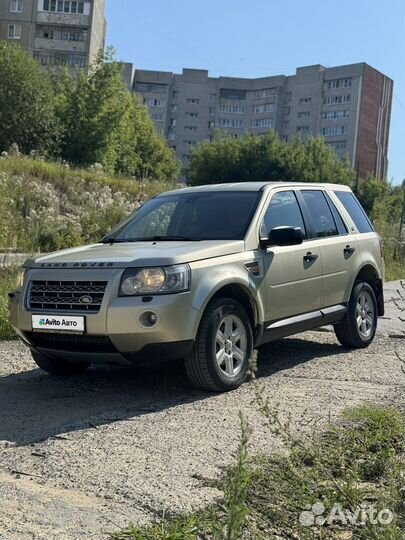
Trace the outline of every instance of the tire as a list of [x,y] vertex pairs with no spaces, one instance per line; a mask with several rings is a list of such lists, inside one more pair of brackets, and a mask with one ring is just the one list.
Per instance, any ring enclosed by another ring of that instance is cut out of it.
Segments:
[[377,329],[377,302],[373,288],[367,282],[361,281],[356,281],[353,288],[349,302],[347,311],[343,320],[334,326],[336,336],[338,340],[343,346],[353,348],[365,348],[369,346],[373,340]]
[[76,363],[65,360],[60,358],[50,357],[36,351],[31,351],[32,358],[41,369],[51,374],[69,376],[81,374],[85,372],[88,368],[90,364],[84,362]]
[[[239,302],[228,298],[219,298],[212,301],[208,306],[202,318],[195,343],[191,352],[185,360],[185,364],[188,376],[193,385],[198,388],[218,392],[228,391],[238,388],[246,379],[249,368],[249,362],[253,348],[253,339],[252,326],[246,311]],[[232,333],[235,337],[236,330],[239,330],[239,337],[230,338]]]

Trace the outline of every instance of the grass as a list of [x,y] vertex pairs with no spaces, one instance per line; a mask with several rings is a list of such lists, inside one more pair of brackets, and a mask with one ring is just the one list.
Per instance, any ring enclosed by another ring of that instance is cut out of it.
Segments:
[[8,268],[0,268],[0,340],[8,340],[15,339],[16,336],[8,321],[8,293],[14,290],[18,269],[14,267]]
[[119,191],[138,196],[141,191],[146,193],[150,198],[163,191],[173,188],[173,184],[155,181],[145,181],[137,179],[119,176],[108,175],[100,171],[90,169],[67,167],[63,164],[55,162],[33,159],[23,156],[11,156],[0,160],[0,171],[12,175],[24,175],[28,178],[50,183],[60,190],[65,190],[74,179],[79,178],[88,184],[95,182],[109,187],[114,191]]
[[[290,443],[290,453],[283,455],[257,457],[251,461],[248,486],[236,474],[238,466],[232,468],[222,486],[225,492],[236,482],[246,486],[246,512],[238,513],[245,518],[236,536],[229,536],[229,531],[221,525],[224,515],[229,515],[229,508],[224,511],[223,505],[215,505],[203,512],[192,515],[163,519],[149,527],[130,527],[111,536],[112,540],[230,540],[283,540],[287,539],[306,540],[314,539],[401,540],[405,539],[405,499],[404,486],[405,434],[404,419],[398,411],[369,406],[365,406],[344,412],[340,425],[331,425],[311,440],[296,439],[289,431],[288,425],[282,425],[268,410],[265,415],[269,421],[271,434],[277,433]],[[345,516],[352,517],[359,508],[366,519],[362,525],[360,518],[353,524],[339,520],[327,520],[336,504],[340,504]],[[365,513],[374,507],[376,514],[386,508],[393,513],[394,519],[390,524],[372,523]],[[318,516],[318,522],[309,526],[302,516],[314,519]],[[225,504],[235,505],[225,497]],[[236,461],[240,464],[240,453]]]

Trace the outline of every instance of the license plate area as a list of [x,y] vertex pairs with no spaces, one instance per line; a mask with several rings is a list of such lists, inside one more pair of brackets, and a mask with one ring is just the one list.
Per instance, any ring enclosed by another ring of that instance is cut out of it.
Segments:
[[32,330],[35,332],[48,332],[70,334],[85,334],[85,317],[81,316],[49,315],[45,314],[43,315],[32,315]]

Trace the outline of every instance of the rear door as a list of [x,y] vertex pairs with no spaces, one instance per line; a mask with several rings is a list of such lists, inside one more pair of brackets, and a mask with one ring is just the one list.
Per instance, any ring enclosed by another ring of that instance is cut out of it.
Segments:
[[355,235],[350,234],[347,227],[327,192],[321,189],[303,189],[300,194],[311,224],[310,237],[318,240],[321,254],[322,268],[321,307],[324,308],[344,303],[347,299],[348,284],[351,283],[354,270],[360,267],[361,255],[357,239]]
[[285,226],[301,227],[305,236],[304,244],[292,246],[274,246],[267,248],[264,256],[266,289],[266,322],[275,321],[314,311],[319,310],[321,299],[321,263],[320,250],[317,239],[308,239],[307,228],[295,192],[291,190],[281,190],[273,193],[265,213],[263,222],[267,235],[274,227]]

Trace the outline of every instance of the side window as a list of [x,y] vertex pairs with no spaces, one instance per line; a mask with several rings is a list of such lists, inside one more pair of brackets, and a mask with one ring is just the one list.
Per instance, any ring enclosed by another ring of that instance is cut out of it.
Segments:
[[329,206],[332,212],[335,222],[337,226],[339,235],[347,235],[348,233],[348,229],[341,216],[335,205],[328,194],[326,192],[325,195],[329,204]]
[[338,235],[337,227],[327,201],[323,192],[316,190],[301,191],[307,205],[311,218],[314,229],[314,235],[316,238],[320,238]]
[[281,226],[300,227],[303,232],[305,238],[306,236],[306,230],[300,208],[295,195],[293,191],[284,191],[277,193],[272,197],[264,218],[264,223],[268,234],[273,228]]
[[352,192],[346,191],[334,191],[335,194],[343,205],[355,224],[359,232],[362,233],[373,232],[374,230],[365,212],[361,206],[357,199]]

